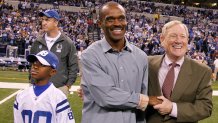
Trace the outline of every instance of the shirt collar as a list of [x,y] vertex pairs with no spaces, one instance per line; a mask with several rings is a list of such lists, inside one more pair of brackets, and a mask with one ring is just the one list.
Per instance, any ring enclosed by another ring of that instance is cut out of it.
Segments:
[[57,36],[53,38],[49,37],[46,32],[45,36],[45,40],[50,42],[54,42],[55,41],[61,36],[61,32],[59,31]]
[[[109,51],[114,51],[111,46],[107,41],[105,37],[102,39],[102,40],[101,44],[103,49],[103,53],[104,51],[105,53]],[[122,49],[130,52],[132,52],[133,48],[132,50],[132,47],[126,38],[125,39],[125,47]]]
[[[166,54],[165,53],[164,61],[165,65],[169,66],[172,62]],[[176,65],[177,64],[181,67],[184,61],[184,55],[180,60],[176,61]]]

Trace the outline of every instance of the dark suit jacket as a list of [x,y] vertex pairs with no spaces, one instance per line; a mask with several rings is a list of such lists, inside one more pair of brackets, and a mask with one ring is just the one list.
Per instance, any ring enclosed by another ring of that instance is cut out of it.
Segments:
[[[171,101],[176,103],[177,105],[177,118],[170,117],[169,115],[161,116],[157,111],[152,108],[154,107],[148,107],[147,110],[147,123],[175,123],[179,122],[188,123],[196,123],[200,120],[210,116],[212,111],[212,92],[210,80],[212,72],[210,68],[205,65],[201,64],[198,63],[193,60],[186,57],[185,56],[184,62],[181,67],[175,86],[172,92],[171,99],[170,98]],[[163,58],[162,54],[160,57],[160,55],[158,56],[153,56],[149,57],[149,64],[148,95],[151,96],[158,96],[162,95],[161,92],[161,88],[159,84],[158,76],[158,72],[161,65]]]

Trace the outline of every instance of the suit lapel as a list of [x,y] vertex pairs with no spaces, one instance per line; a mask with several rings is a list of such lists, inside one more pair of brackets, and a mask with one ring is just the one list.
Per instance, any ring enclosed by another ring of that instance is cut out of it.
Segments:
[[152,97],[153,96],[158,96],[162,95],[161,92],[159,81],[158,77],[159,69],[161,65],[163,58],[163,56],[157,56],[156,55],[155,60],[150,61],[150,64],[149,69],[150,69],[149,73],[150,83],[149,81],[150,86],[149,87],[152,93],[150,93]]
[[174,88],[172,92],[171,99],[172,101],[176,101],[179,100],[179,99],[185,90],[189,85],[190,84],[192,71],[191,66],[189,59],[185,57],[184,62],[181,67],[176,83]]

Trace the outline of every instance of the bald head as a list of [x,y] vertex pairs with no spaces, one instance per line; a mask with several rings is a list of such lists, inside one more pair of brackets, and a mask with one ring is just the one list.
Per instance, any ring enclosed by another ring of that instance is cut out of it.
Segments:
[[116,2],[112,1],[111,1],[109,2],[108,2],[101,6],[99,10],[99,20],[102,20],[107,13],[108,11],[109,10],[113,8],[119,8],[125,12],[125,8],[124,10],[123,6]]

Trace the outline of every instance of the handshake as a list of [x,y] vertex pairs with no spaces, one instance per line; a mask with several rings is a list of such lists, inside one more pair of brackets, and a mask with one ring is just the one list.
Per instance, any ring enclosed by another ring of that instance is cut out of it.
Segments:
[[160,104],[164,101],[162,100],[157,98],[157,96],[149,96],[149,100],[148,105],[154,106],[155,105]]
[[147,107],[147,105],[154,106],[154,105],[161,104],[163,101],[162,100],[157,98],[157,96],[148,96],[141,94],[140,95],[140,101],[137,107],[137,109],[139,109],[143,111],[145,111],[145,110]]

